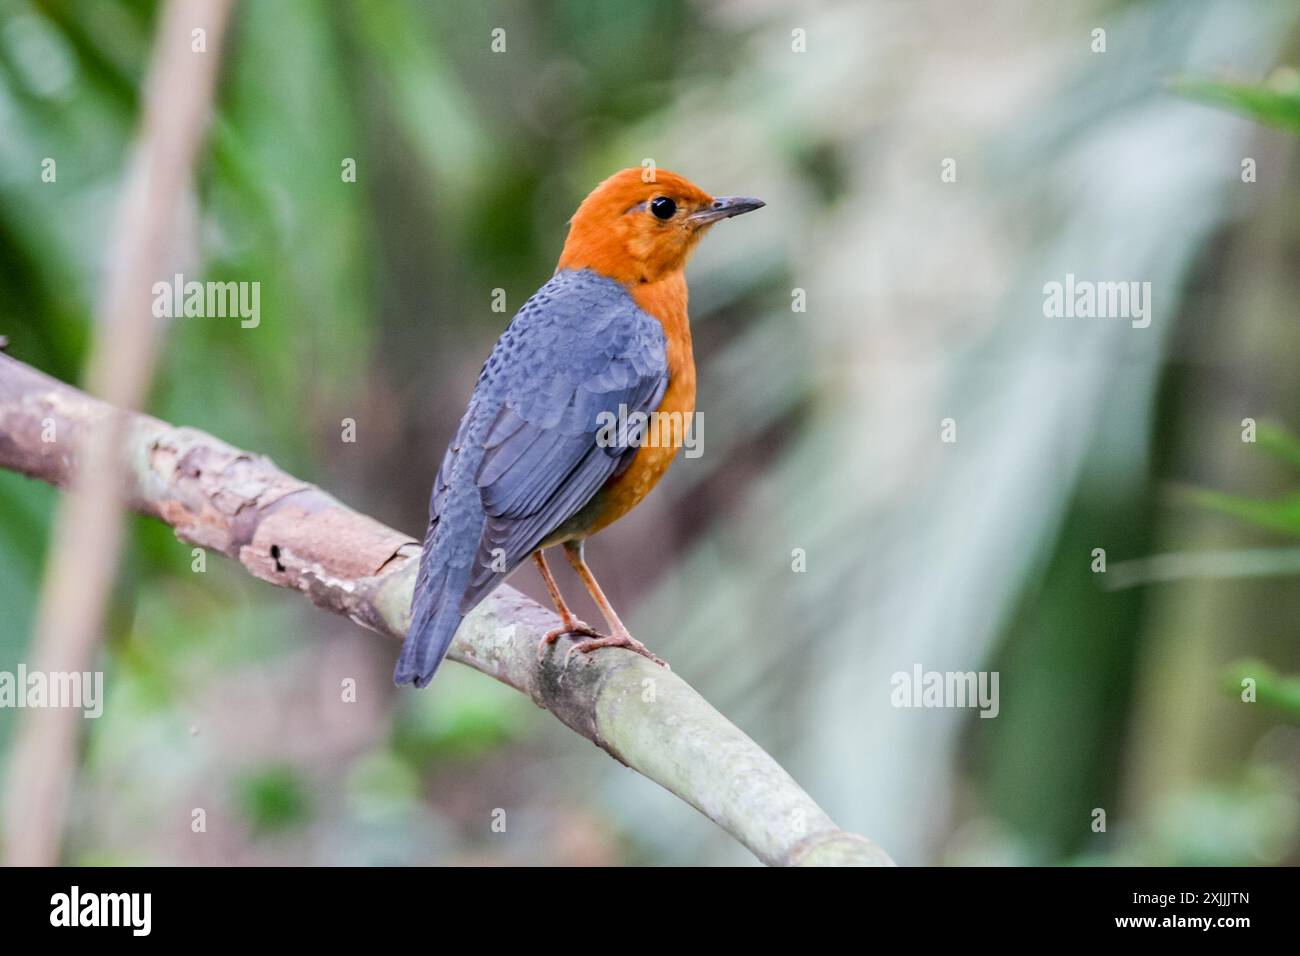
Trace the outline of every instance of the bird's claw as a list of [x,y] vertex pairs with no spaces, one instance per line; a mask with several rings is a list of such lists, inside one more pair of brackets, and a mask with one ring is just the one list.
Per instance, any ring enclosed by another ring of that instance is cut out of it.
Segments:
[[617,634],[613,636],[594,635],[589,639],[575,643],[567,652],[565,660],[566,668],[570,659],[576,651],[587,655],[597,649],[605,647],[622,647],[647,658],[665,669],[671,669],[667,662],[660,658],[652,652],[643,644],[629,634]]
[[539,644],[539,658],[544,656],[548,648],[560,637],[566,634],[584,635],[590,638],[603,638],[603,634],[582,621],[574,619],[548,631],[544,635]]

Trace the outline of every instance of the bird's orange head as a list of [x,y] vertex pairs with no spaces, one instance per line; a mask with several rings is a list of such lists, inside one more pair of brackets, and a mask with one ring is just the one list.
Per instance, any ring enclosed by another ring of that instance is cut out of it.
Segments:
[[762,207],[764,202],[750,197],[713,197],[679,175],[668,171],[627,168],[607,178],[585,198],[570,221],[570,229],[558,269],[590,269],[629,285],[657,281],[682,269],[704,232],[717,221]]

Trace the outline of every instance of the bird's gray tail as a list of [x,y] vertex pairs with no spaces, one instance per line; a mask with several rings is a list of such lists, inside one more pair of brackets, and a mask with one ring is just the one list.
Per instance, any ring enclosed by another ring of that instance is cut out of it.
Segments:
[[412,618],[394,674],[394,681],[397,685],[410,684],[422,689],[431,681],[446,653],[463,618],[461,603],[468,581],[469,568],[451,568],[438,552],[442,549],[426,547],[422,559],[412,606]]

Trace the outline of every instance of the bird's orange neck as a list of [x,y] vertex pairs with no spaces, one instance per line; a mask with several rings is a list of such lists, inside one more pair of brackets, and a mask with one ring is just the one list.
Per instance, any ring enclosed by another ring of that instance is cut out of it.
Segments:
[[637,283],[629,291],[637,305],[660,322],[665,331],[670,382],[677,382],[680,386],[688,384],[683,379],[689,379],[689,392],[693,403],[695,376],[691,334],[688,315],[688,292],[684,272],[679,269],[666,274],[657,281]]

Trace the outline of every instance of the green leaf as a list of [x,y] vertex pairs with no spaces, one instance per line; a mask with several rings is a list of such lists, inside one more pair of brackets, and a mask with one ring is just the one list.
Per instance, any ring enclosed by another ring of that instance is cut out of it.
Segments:
[[1246,521],[1255,525],[1300,537],[1300,492],[1272,501],[1253,499],[1206,489],[1191,488],[1182,491],[1182,495],[1193,504]]
[[1258,660],[1243,660],[1232,665],[1226,677],[1225,688],[1235,696],[1244,691],[1244,681],[1253,680],[1256,701],[1284,711],[1289,716],[1300,719],[1300,677],[1279,674],[1272,668]]
[[[1191,488],[1178,491],[1181,496],[1195,505],[1240,519],[1259,526],[1293,535],[1300,536],[1300,490],[1275,500],[1252,499],[1207,489]],[[1259,449],[1300,470],[1300,440],[1277,422],[1260,422],[1256,430],[1256,442]]]
[[1290,69],[1278,70],[1266,85],[1261,85],[1216,81],[1192,77],[1176,78],[1169,84],[1174,91],[1188,98],[1213,105],[1223,106],[1248,116],[1261,123],[1286,129],[1300,135],[1300,73]]

